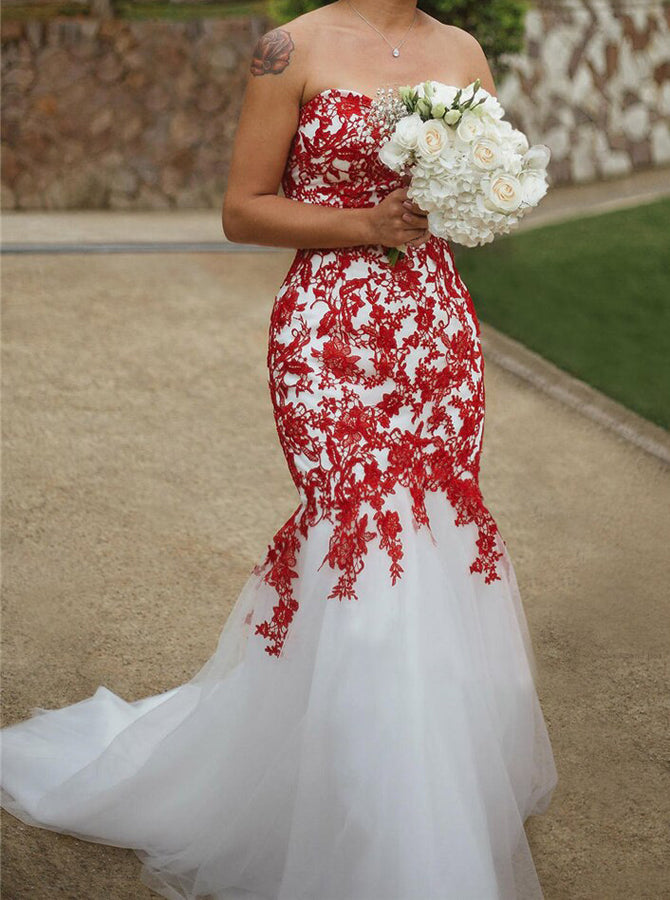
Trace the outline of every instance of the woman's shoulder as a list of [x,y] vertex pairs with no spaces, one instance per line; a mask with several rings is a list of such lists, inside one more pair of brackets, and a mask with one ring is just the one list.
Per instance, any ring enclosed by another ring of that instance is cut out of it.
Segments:
[[313,10],[279,24],[267,22],[266,29],[258,38],[252,52],[251,71],[252,75],[279,74],[288,68],[292,75],[296,75],[296,70],[305,68],[309,55],[316,24],[313,13],[318,13],[322,10]]
[[339,36],[339,29],[347,27],[342,18],[342,12],[333,3],[305,12],[270,28],[259,38],[253,54],[259,61],[252,69],[253,74],[262,74],[263,70],[279,72],[289,68],[290,80],[300,83],[301,95],[308,76],[314,65],[331,54]]
[[421,10],[421,14],[427,27],[430,27],[434,35],[442,40],[448,40],[456,45],[466,49],[481,46],[474,34],[459,26],[441,21]]
[[305,68],[316,41],[322,33],[328,21],[327,7],[308,11],[289,20],[276,24],[267,23],[267,30],[258,37],[253,53],[252,74],[263,74],[263,70],[278,73],[288,66],[290,60],[294,72],[298,68]]
[[429,22],[425,30],[430,30],[432,49],[436,56],[443,59],[458,60],[464,69],[473,72],[472,78],[482,75],[489,83],[489,89],[492,85],[488,63],[485,53],[480,43],[474,34],[459,26],[442,22],[424,12],[423,15]]

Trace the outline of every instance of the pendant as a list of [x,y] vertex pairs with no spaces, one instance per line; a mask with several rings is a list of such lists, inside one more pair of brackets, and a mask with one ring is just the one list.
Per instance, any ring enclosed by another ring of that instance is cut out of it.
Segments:
[[398,48],[394,48],[392,51],[392,55],[397,58],[400,54],[400,52]]

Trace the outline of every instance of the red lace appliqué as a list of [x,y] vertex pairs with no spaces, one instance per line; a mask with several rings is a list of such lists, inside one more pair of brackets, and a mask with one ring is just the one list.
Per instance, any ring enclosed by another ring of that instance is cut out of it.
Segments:
[[[278,592],[272,617],[256,626],[256,633],[267,639],[266,652],[279,656],[297,606],[293,590],[301,539],[324,517],[334,525],[324,562],[341,574],[327,599],[356,599],[355,584],[373,540],[388,556],[392,583],[402,576],[402,526],[397,512],[388,506],[389,497],[399,485],[409,489],[415,528],[430,527],[424,503],[425,491],[441,490],[456,512],[456,525],[476,523],[478,553],[469,571],[483,574],[486,584],[498,579],[497,525],[486,508],[478,485],[485,402],[479,326],[470,296],[457,271],[448,242],[433,237],[390,269],[381,246],[298,250],[275,300],[270,320],[268,354],[269,384],[279,439],[302,502],[274,537],[264,560],[253,570]],[[330,90],[319,95],[303,109],[284,173],[283,187],[286,197],[340,208],[373,205],[401,183],[397,175],[380,163],[363,115],[369,99],[355,92]]]

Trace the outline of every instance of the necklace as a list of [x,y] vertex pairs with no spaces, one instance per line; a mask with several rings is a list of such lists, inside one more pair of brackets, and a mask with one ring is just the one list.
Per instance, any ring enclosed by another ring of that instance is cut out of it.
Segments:
[[401,42],[394,47],[381,31],[364,17],[353,5],[350,0],[348,0],[349,4],[357,15],[379,34],[391,48],[392,56],[396,58],[401,54],[399,49],[406,40],[415,22],[417,15],[417,10],[415,9],[414,17],[410,26],[405,36]]

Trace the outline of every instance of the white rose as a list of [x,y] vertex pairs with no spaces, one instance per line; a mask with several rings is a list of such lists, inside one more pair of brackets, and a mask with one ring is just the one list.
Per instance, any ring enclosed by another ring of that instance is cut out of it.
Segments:
[[394,134],[393,139],[399,146],[408,150],[414,150],[417,145],[418,134],[422,125],[422,121],[421,116],[417,113],[404,116],[397,122]]
[[387,140],[381,147],[379,151],[379,160],[394,171],[401,173],[409,157],[409,152],[399,144],[392,140]]
[[532,169],[521,173],[519,179],[522,189],[522,200],[532,206],[536,206],[539,201],[547,193],[547,184],[543,175]]
[[482,88],[475,94],[475,101],[480,100],[484,95],[484,101],[477,105],[476,110],[486,113],[494,119],[501,119],[504,115],[504,110],[498,99]]
[[444,147],[448,145],[449,137],[446,126],[440,120],[430,119],[423,123],[418,135],[417,146],[417,150],[422,154],[429,157],[439,155]]
[[513,129],[510,138],[512,144],[516,152],[520,154],[524,154],[529,149],[529,145],[527,137],[521,130]]
[[550,148],[546,145],[541,143],[532,145],[526,152],[523,158],[524,165],[530,168],[539,169],[545,169],[549,162],[551,154]]
[[482,121],[473,113],[466,109],[456,129],[459,138],[464,142],[469,143],[482,133],[483,127]]
[[494,119],[486,113],[481,117],[482,127],[482,136],[491,137],[500,141],[508,141],[512,139],[514,129],[511,123],[504,119],[498,120]]
[[471,145],[471,157],[474,165],[483,170],[492,170],[498,168],[502,163],[502,157],[501,146],[494,137],[482,137],[476,139]]
[[442,103],[446,108],[450,107],[454,99],[458,89],[454,86],[441,83],[434,83],[433,102],[436,103]]
[[515,211],[520,205],[522,201],[522,189],[519,179],[513,175],[503,172],[494,174],[491,178],[487,186],[487,194],[490,201],[496,208],[506,213]]

